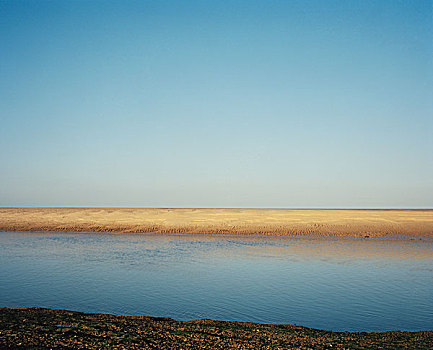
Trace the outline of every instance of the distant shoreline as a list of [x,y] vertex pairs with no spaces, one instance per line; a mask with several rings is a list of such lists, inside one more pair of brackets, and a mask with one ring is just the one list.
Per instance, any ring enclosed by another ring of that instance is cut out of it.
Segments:
[[433,209],[267,209],[179,208],[29,208],[0,208],[0,230],[7,231],[101,232],[138,233],[228,234],[241,235],[254,234],[284,236],[354,237],[376,237],[433,238]]

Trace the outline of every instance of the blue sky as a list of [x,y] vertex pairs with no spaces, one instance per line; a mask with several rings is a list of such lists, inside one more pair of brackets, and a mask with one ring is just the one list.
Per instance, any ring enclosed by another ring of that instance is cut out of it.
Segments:
[[45,1],[0,1],[0,206],[222,207],[353,208],[433,207],[433,1]]

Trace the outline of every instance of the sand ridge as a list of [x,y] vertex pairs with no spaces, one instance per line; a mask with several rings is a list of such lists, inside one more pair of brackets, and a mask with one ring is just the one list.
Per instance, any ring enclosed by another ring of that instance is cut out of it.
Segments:
[[433,209],[418,209],[414,210],[396,209],[387,210],[375,209],[275,209],[169,208],[0,208],[0,230],[9,231],[64,231],[87,232],[127,232],[136,233],[145,232],[168,233],[233,234],[256,234],[288,236],[307,235],[337,237],[377,237],[394,236],[419,237],[433,237]]

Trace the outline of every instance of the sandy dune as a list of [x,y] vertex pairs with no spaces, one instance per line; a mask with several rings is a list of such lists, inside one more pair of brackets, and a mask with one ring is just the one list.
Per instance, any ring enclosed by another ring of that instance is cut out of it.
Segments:
[[0,208],[0,230],[29,231],[69,231],[92,232],[138,232],[183,233],[238,234],[297,235],[375,237],[387,236],[433,237],[433,210],[333,210],[311,209],[160,209],[60,208]]

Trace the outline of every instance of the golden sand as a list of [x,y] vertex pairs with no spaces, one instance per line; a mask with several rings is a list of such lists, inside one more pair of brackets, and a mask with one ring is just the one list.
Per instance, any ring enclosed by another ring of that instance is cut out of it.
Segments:
[[433,237],[433,210],[354,210],[346,209],[342,210],[306,209],[177,209],[95,208],[0,208],[0,230],[11,231],[67,231],[90,232],[138,232],[174,233],[237,234],[294,235],[369,237],[397,236],[418,237]]

